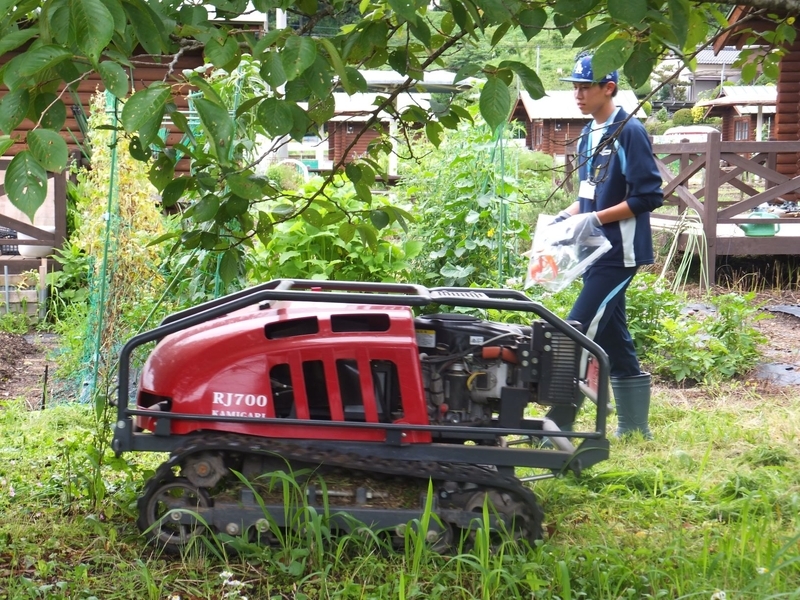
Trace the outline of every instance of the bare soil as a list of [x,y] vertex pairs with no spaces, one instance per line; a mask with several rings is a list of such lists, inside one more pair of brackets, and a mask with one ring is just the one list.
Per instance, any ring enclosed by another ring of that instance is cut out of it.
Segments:
[[0,402],[11,399],[23,399],[31,410],[40,408],[45,394],[45,389],[51,390],[55,371],[54,352],[57,346],[56,336],[34,334],[23,336],[23,335],[0,332]]
[[[52,335],[33,334],[25,336],[0,332],[0,401],[12,399],[23,399],[31,410],[40,408],[43,398],[48,397],[53,388],[55,369],[54,354],[57,348],[57,338]],[[759,391],[767,392],[777,386],[788,385],[800,385],[791,381],[800,381],[800,318],[788,314],[766,310],[770,307],[783,305],[800,307],[800,292],[771,291],[758,294],[757,302],[765,307],[765,314],[770,316],[755,323],[768,339],[763,349],[763,366],[769,369],[758,369],[748,378],[758,382]],[[785,378],[784,373],[791,375],[797,374],[796,378]]]

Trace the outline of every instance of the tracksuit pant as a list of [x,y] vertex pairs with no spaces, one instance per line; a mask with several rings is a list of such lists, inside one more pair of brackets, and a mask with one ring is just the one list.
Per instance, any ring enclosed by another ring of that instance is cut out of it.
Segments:
[[[633,341],[627,327],[625,293],[637,270],[637,267],[614,267],[602,265],[594,265],[583,275],[583,287],[567,319],[580,322],[584,333],[598,344],[609,356],[611,378],[622,378],[640,375],[640,366]],[[578,409],[571,406],[554,406],[547,415],[562,427],[572,425]]]

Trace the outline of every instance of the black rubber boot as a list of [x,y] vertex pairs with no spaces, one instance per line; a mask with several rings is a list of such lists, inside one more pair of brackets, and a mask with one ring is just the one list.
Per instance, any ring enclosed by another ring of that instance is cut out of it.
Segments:
[[652,439],[652,434],[649,429],[648,423],[651,392],[651,376],[648,372],[639,375],[625,378],[611,378],[611,384],[614,395],[618,420],[618,427],[615,434],[617,438],[635,432],[641,432],[646,439]]

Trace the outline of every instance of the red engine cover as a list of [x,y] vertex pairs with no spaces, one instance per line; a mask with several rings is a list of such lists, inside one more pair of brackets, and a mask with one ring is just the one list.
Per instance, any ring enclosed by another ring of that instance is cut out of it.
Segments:
[[[162,400],[170,399],[172,413],[248,418],[248,423],[171,419],[171,434],[181,435],[200,430],[222,431],[269,437],[371,441],[384,441],[385,430],[348,426],[346,422],[429,424],[412,313],[408,307],[310,302],[276,302],[269,308],[250,307],[171,335],[160,341],[146,362],[140,378],[137,406],[141,411]],[[283,418],[342,422],[342,427],[263,423],[262,418]],[[431,439],[429,432],[407,431],[403,440],[410,443],[428,443]],[[137,425],[153,432],[155,418],[139,417]]]

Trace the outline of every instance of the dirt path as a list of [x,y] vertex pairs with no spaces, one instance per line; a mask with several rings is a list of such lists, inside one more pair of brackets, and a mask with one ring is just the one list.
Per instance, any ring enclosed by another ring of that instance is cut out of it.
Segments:
[[51,334],[31,334],[25,336],[0,332],[0,400],[23,398],[31,410],[40,408],[44,394],[46,381],[50,391],[55,371],[54,351],[57,345],[57,338]]

